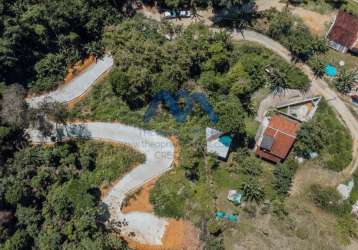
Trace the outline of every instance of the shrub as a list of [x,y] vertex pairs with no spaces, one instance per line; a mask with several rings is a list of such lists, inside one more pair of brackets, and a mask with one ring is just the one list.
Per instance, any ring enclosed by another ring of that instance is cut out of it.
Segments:
[[325,126],[319,121],[315,119],[314,121],[303,124],[301,128],[297,137],[297,142],[295,145],[294,152],[295,150],[296,154],[307,159],[311,158],[310,157],[310,153],[315,152],[320,152],[324,147],[328,140],[327,135],[324,130]]
[[351,161],[352,157],[352,142],[350,134],[337,118],[336,115],[324,99],[322,99],[314,118],[303,125],[298,135],[298,140],[295,146],[294,151],[300,156],[309,158],[309,153],[314,152],[319,152],[323,166],[331,169],[337,171],[344,169]]
[[338,91],[345,94],[349,93],[352,89],[353,85],[358,79],[358,70],[350,71],[344,69],[340,71],[334,83]]
[[243,192],[243,196],[244,200],[249,201],[255,201],[258,203],[262,201],[265,198],[265,194],[263,189],[259,184],[255,178],[250,177],[241,185],[241,189]]
[[316,77],[323,77],[325,73],[324,68],[325,64],[323,60],[316,56],[312,58],[311,58],[309,62],[309,64],[311,67]]
[[154,212],[159,216],[176,218],[178,219],[184,217],[184,212],[185,200],[183,196],[178,193],[178,186],[172,184],[170,178],[162,178],[158,181],[157,181],[155,186],[150,192],[150,201],[154,208]]
[[223,232],[224,228],[224,224],[223,220],[210,219],[208,223],[208,230],[212,235],[217,237],[218,236]]
[[251,156],[248,157],[240,160],[239,159],[240,164],[240,168],[242,172],[248,175],[254,176],[258,176],[262,174],[263,170],[261,163],[259,160]]
[[274,181],[274,187],[278,194],[285,195],[287,195],[290,189],[292,184],[292,180],[298,167],[298,163],[292,158],[288,158],[285,163],[277,165],[274,170],[273,173],[275,178]]
[[340,194],[337,192],[335,188],[331,187],[323,187],[317,184],[315,184],[310,187],[311,197],[314,203],[320,208],[329,212],[336,213],[338,212],[340,207],[339,202],[341,198]]
[[273,211],[273,212],[278,218],[282,219],[289,214],[285,206],[284,201],[279,199],[276,199],[272,201]]
[[341,238],[343,242],[348,244],[350,242],[350,238],[357,238],[358,236],[358,228],[357,223],[350,214],[347,214],[343,216],[338,218],[337,221],[337,225],[338,231],[340,234]]
[[267,31],[266,31],[268,35],[275,39],[279,41],[285,46],[289,49],[293,56],[302,61],[306,61],[316,54],[323,53],[327,51],[328,47],[325,40],[321,38],[315,36],[311,34],[309,30],[302,22],[302,21],[293,16],[288,10],[282,11],[284,12],[272,11],[271,10],[266,12],[266,16],[269,22],[269,27]]

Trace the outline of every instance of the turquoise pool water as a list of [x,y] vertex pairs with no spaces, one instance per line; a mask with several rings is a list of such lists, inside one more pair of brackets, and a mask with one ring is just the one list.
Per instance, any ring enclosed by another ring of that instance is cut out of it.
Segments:
[[221,136],[219,139],[219,141],[227,147],[229,147],[232,141],[232,137],[228,135],[223,135],[225,136]]
[[331,77],[335,77],[337,74],[337,69],[332,65],[329,64],[325,66],[325,72],[327,76]]

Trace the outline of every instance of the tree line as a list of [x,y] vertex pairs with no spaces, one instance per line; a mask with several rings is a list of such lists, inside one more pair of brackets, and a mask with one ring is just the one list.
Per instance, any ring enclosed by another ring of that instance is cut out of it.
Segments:
[[89,0],[65,0],[53,1],[47,0],[43,1],[17,0],[11,1],[1,0],[0,5],[0,82],[7,84],[18,83],[37,92],[52,89],[62,82],[68,66],[90,54],[100,56],[105,51],[101,42],[102,32],[105,25],[117,22],[124,16],[133,14],[131,1]]

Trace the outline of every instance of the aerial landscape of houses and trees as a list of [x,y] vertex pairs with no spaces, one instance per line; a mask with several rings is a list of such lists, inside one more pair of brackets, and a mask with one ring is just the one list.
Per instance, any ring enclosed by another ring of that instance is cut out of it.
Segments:
[[170,250],[267,249],[358,249],[358,2],[354,0],[217,0],[60,0],[56,1],[0,0],[0,240],[0,249],[11,250],[46,249],[165,249]]

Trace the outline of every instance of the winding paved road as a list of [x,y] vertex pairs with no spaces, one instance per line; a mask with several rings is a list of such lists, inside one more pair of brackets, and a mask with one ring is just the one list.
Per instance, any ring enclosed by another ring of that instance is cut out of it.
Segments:
[[[163,174],[171,168],[174,155],[174,147],[171,141],[153,131],[149,131],[117,123],[89,122],[91,123],[83,123],[69,124],[65,126],[57,126],[57,130],[56,135],[60,135],[65,138],[86,138],[96,140],[115,142],[127,145],[145,154],[146,158],[145,163],[139,165],[128,173],[117,183],[113,186],[107,196],[103,198],[103,204],[108,210],[110,216],[109,220],[116,222],[121,222],[125,221],[129,224],[121,229],[124,236],[127,236],[134,231],[135,235],[134,240],[141,243],[153,245],[161,245],[161,240],[165,232],[167,222],[164,218],[159,218],[150,213],[136,212],[132,212],[125,214],[121,213],[121,208],[123,201],[127,195],[136,190],[152,179]],[[34,98],[28,99],[29,106],[37,107],[39,103],[46,99],[50,101],[70,102],[75,98],[83,94],[95,83],[98,78],[112,66],[113,60],[106,56],[103,60],[99,61],[80,76],[61,88],[53,92]],[[39,131],[29,129],[28,132],[33,143],[51,143],[50,138],[43,138]]]
[[[174,146],[168,139],[159,135],[155,132],[140,129],[115,123],[111,123],[93,122],[94,123],[71,124],[64,129],[64,136],[73,137],[83,136],[87,138],[108,141],[112,141],[128,145],[142,152],[146,155],[146,161],[128,173],[113,187],[109,193],[103,200],[110,213],[110,219],[117,221],[127,220],[128,226],[123,229],[123,233],[128,235],[131,231],[135,233],[135,240],[141,243],[156,245],[160,245],[167,223],[166,219],[158,218],[152,214],[139,212],[132,212],[127,214],[123,214],[120,209],[125,196],[137,189],[153,178],[161,175],[171,168],[174,154]],[[29,105],[35,107],[45,99],[67,103],[82,95],[92,87],[100,76],[111,68],[113,64],[113,60],[110,56],[106,56],[88,69],[74,80],[53,92],[41,96],[30,98],[28,100]],[[329,88],[327,83],[320,79],[316,79],[308,66],[300,64],[299,67],[308,75],[312,82],[312,87],[326,98],[344,122],[350,131],[352,135],[354,143],[354,159],[352,166],[342,171],[342,177],[353,173],[357,166],[358,123],[350,111],[340,99],[334,91]],[[232,36],[234,40],[246,40],[256,42],[272,50],[286,60],[290,62],[292,58],[288,50],[275,41],[263,35],[253,31],[244,31],[244,37],[241,33],[233,32]],[[44,139],[40,137],[38,131],[29,130],[29,134],[34,142],[48,142],[48,139]]]
[[65,84],[56,90],[54,91],[40,96],[32,97],[27,100],[30,105],[35,106],[46,99],[63,103],[68,103],[83,95],[95,84],[96,80],[113,66],[113,59],[110,55],[106,55],[100,60],[90,66],[83,72],[67,84]]

